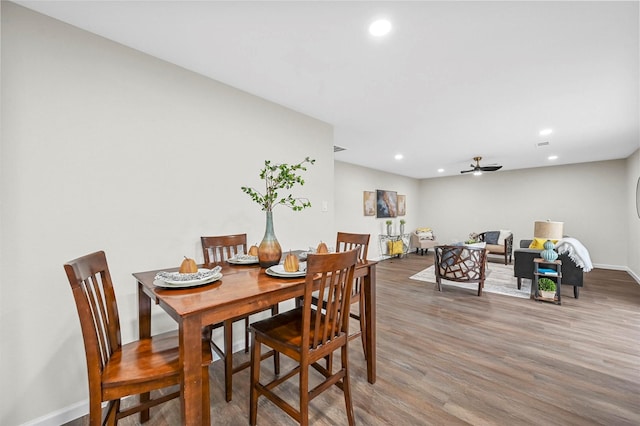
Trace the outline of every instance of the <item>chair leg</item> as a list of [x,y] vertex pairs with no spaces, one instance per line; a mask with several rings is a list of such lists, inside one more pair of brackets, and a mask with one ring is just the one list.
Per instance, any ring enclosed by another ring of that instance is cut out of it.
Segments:
[[[117,426],[117,415],[119,411],[120,407],[120,399],[113,401],[108,402],[107,411],[103,424],[111,426]],[[96,423],[99,425],[101,423]]]
[[[279,376],[280,372],[280,353],[274,350],[273,358],[274,364],[274,372],[276,376]],[[280,305],[276,304],[272,306],[271,311],[272,316],[278,315],[279,311],[279,306]]]
[[224,362],[225,372],[224,376],[225,384],[225,398],[228,403],[232,400],[232,387],[233,365],[233,339],[232,332],[233,322],[230,320],[224,320],[224,328]]
[[579,288],[578,286],[574,286],[574,296],[577,300],[579,297]]
[[[140,422],[143,423],[147,422],[150,418],[150,413],[149,409],[144,409],[146,410],[142,410],[139,414]],[[150,401],[151,400],[149,391],[144,393],[140,394],[140,403],[143,404]]]
[[345,374],[343,378],[343,390],[349,426],[355,425],[354,415],[351,392],[348,362],[348,345],[344,345],[341,349],[341,361]]
[[260,352],[260,344],[256,342],[255,334],[251,334],[251,355],[250,378],[250,425],[255,426],[257,419],[257,412],[258,394],[257,387],[259,382],[260,372],[260,363],[261,359]]
[[299,422],[301,426],[308,426],[309,402],[309,366],[300,364],[299,381],[299,417],[300,415]]
[[248,331],[249,323],[249,316],[246,316],[245,319],[244,330],[245,328],[245,353],[248,353],[249,351],[249,329]]

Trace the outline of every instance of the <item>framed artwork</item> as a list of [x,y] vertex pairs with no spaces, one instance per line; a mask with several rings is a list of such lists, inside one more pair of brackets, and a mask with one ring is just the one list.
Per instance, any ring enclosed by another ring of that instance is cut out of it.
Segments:
[[377,218],[382,218],[397,217],[397,193],[394,191],[376,190],[376,214]]
[[376,216],[376,193],[372,191],[363,191],[363,207],[365,216]]
[[406,214],[406,195],[397,195],[397,204],[398,216],[405,216]]

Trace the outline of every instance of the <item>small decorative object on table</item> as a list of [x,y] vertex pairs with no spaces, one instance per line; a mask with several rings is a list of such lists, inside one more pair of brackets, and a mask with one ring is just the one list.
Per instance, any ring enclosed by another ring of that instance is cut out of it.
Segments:
[[542,297],[549,299],[555,298],[556,291],[556,287],[555,282],[548,278],[539,278],[538,283],[538,288],[540,293]]
[[279,196],[278,189],[284,189],[289,190],[296,184],[304,185],[304,181],[297,171],[306,171],[306,163],[313,165],[316,161],[307,157],[302,162],[293,165],[285,164],[273,164],[268,160],[264,161],[265,166],[260,172],[260,178],[264,180],[266,189],[264,194],[251,187],[241,187],[242,191],[248,194],[255,202],[259,204],[266,213],[266,227],[264,237],[258,248],[258,257],[260,266],[266,268],[278,264],[282,256],[282,250],[274,232],[272,211],[275,206],[280,204],[288,207],[295,211],[299,211],[312,206],[308,198],[297,198],[289,194],[285,196]]
[[553,262],[558,258],[558,254],[554,251],[555,243],[563,237],[563,222],[553,222],[549,220],[544,221],[534,221],[534,239],[546,240],[543,245],[544,250],[539,255],[548,262]]
[[405,234],[405,225],[406,221],[404,219],[400,219],[399,224],[400,222],[400,233],[401,235]]
[[390,220],[386,220],[387,234],[387,235],[391,236],[392,234],[392,221]]
[[478,233],[473,232],[469,234],[469,239],[465,241],[465,244],[473,244],[478,242]]

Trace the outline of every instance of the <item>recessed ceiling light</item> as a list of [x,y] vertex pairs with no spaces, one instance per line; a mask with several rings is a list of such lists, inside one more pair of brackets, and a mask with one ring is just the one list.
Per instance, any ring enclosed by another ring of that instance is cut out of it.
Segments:
[[558,159],[558,156],[556,155],[552,155],[548,157],[548,160],[554,160]]
[[540,136],[546,136],[550,135],[553,131],[552,129],[544,129],[539,132]]
[[380,37],[385,35],[389,33],[391,29],[391,24],[388,20],[384,19],[379,19],[370,24],[369,29],[370,34],[376,37]]
[[439,168],[437,171],[439,172],[437,173],[443,173],[444,171],[444,169],[443,168]]
[[401,154],[396,154],[394,158],[397,160],[399,160],[403,159],[403,155]]

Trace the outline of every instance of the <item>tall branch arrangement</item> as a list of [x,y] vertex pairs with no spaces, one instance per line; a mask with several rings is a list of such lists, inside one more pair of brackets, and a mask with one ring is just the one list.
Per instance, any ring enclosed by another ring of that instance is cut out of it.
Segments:
[[263,211],[272,211],[275,206],[280,205],[284,205],[295,211],[299,211],[312,206],[307,198],[298,198],[294,197],[290,194],[280,197],[278,190],[288,190],[297,184],[304,185],[305,182],[298,172],[307,170],[306,164],[314,165],[315,159],[306,158],[302,162],[293,165],[285,164],[273,164],[268,160],[265,161],[265,166],[260,172],[260,178],[265,181],[265,190],[264,194],[254,188],[245,186],[241,187],[242,191],[249,195],[253,200],[260,205]]

